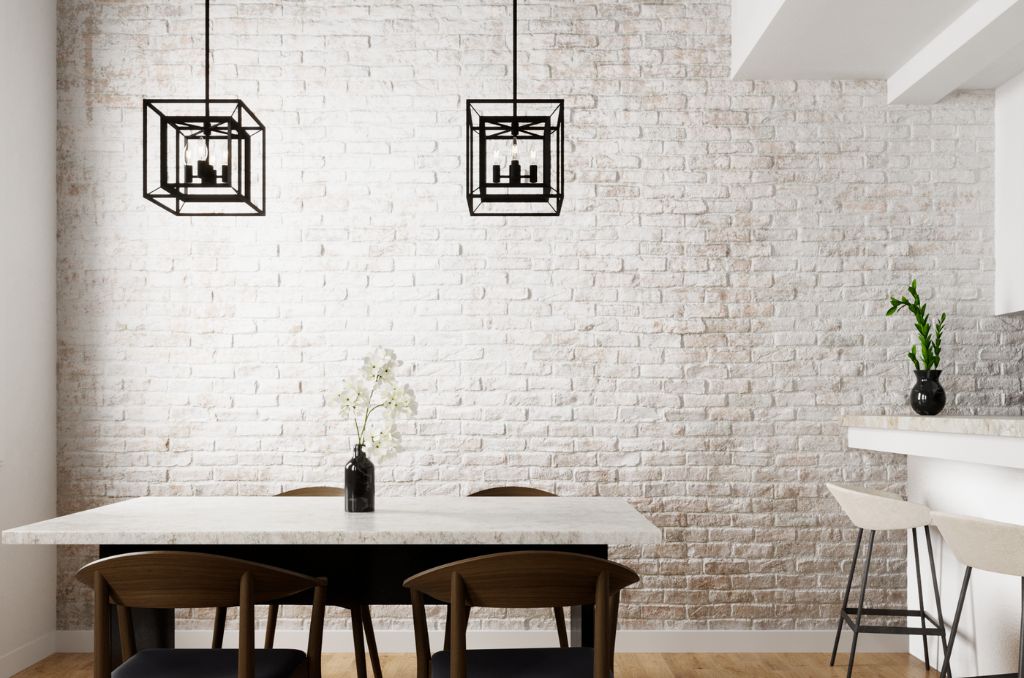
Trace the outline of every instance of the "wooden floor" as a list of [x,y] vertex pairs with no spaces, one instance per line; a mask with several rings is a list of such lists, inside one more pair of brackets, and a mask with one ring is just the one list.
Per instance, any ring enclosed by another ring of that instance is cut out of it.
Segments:
[[[840,656],[834,669],[828,666],[828,655],[820,654],[624,654],[616,657],[616,678],[674,678],[678,677],[711,678],[845,678],[845,656]],[[854,678],[914,678],[937,677],[937,671],[926,672],[922,663],[907,654],[864,654],[857,656]],[[53,656],[18,674],[14,678],[91,678],[91,654],[63,654]],[[409,654],[382,655],[382,669],[386,678],[415,678],[414,656]],[[324,656],[324,678],[341,678],[355,675],[354,663],[350,655],[335,654]]]

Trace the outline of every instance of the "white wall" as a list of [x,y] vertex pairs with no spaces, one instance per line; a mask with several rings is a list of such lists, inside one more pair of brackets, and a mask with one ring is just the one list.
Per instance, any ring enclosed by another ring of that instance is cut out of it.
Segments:
[[995,314],[1004,314],[1024,311],[1024,266],[1020,265],[1024,253],[1024,72],[997,89],[995,96],[995,260],[996,271]]
[[[54,516],[56,500],[56,118],[56,0],[1,0],[0,5],[0,89],[6,101],[0,111],[0,146],[4,159],[0,166],[0,350],[0,485],[0,529]],[[8,676],[52,652],[55,624],[55,554],[52,548],[0,546],[0,675]]]

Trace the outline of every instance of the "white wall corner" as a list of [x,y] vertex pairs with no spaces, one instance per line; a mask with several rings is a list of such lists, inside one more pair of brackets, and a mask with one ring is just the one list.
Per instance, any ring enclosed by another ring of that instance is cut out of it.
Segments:
[[[0,530],[52,517],[56,510],[56,132],[57,125],[56,84],[57,33],[56,0],[0,1],[0,83],[19,102],[0,111],[0,146],[19,162],[0,164],[0,201],[6,213],[0,223],[0,352],[4,359],[0,364]],[[52,653],[56,623],[56,549],[49,547],[0,546],[0,675],[10,676]]]
[[996,315],[1024,312],[1024,218],[1024,72],[997,89],[995,95],[994,119],[995,131],[995,205],[994,209],[995,231],[994,249],[995,255],[995,277],[994,310]]
[[[56,650],[56,632],[47,632],[33,640],[11,649],[0,656],[0,676],[11,676],[40,661],[53,654]],[[87,651],[91,651],[91,647]]]

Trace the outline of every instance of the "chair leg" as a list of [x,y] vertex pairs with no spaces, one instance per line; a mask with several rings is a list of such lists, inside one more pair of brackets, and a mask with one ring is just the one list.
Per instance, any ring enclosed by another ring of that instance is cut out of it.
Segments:
[[830,666],[834,666],[844,622],[843,616],[848,605],[857,563],[858,559],[864,530],[859,528],[853,556],[840,614],[833,648],[830,661]]
[[211,649],[222,649],[225,631],[227,608],[216,608],[212,642]]
[[276,626],[279,610],[279,605],[275,604],[268,605],[268,614],[264,645],[265,649],[273,649],[276,632]]
[[[922,630],[927,629],[927,621],[924,614],[923,587],[920,563],[918,537],[917,528],[911,529],[912,535],[916,579],[919,604],[920,620]],[[927,670],[930,670],[928,636],[922,635],[924,662]]]
[[443,650],[446,652],[450,652],[451,635],[451,607],[450,604],[445,606],[446,613],[445,616],[445,623],[444,627],[445,629],[443,643]]
[[941,597],[938,579],[937,575],[929,526],[925,525],[924,529],[934,593],[937,618],[941,633],[940,640],[942,656],[945,657],[947,650],[947,639],[945,623],[941,605]]
[[363,627],[370,658],[371,667],[375,678],[382,678],[381,666],[369,607],[364,605],[361,610]]
[[856,648],[861,627],[871,559],[876,531],[872,529],[869,534],[869,542],[866,556],[864,564],[864,569],[856,622],[853,632],[853,636],[851,646],[847,674],[847,678],[852,678],[852,674],[856,652]]
[[351,610],[354,651],[357,678],[367,678],[366,667],[366,661],[363,634],[362,611],[361,606],[355,605]]
[[564,611],[560,606],[553,609],[556,625],[556,629],[559,641],[559,648],[568,648],[569,646]]
[[965,572],[959,597],[947,645],[947,649],[940,678],[952,677],[950,666],[951,655],[954,646],[960,620],[972,571],[972,567],[967,567]]

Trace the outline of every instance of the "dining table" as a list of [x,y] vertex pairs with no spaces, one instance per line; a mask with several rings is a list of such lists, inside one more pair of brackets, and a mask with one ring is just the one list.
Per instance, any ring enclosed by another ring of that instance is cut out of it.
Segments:
[[[440,496],[379,497],[374,513],[346,513],[344,497],[156,496],[130,499],[2,531],[2,543],[12,545],[96,545],[101,557],[144,551],[169,550],[221,554],[328,579],[328,604],[408,605],[411,597],[402,582],[418,572],[450,562],[493,553],[526,550],[557,550],[607,559],[610,545],[642,546],[661,542],[661,531],[622,497],[462,497]],[[174,647],[174,610],[132,611],[138,647]],[[575,645],[593,647],[594,611],[590,605],[571,609],[570,640]],[[115,661],[121,652],[114,642]],[[115,627],[110,638],[119,637]]]

